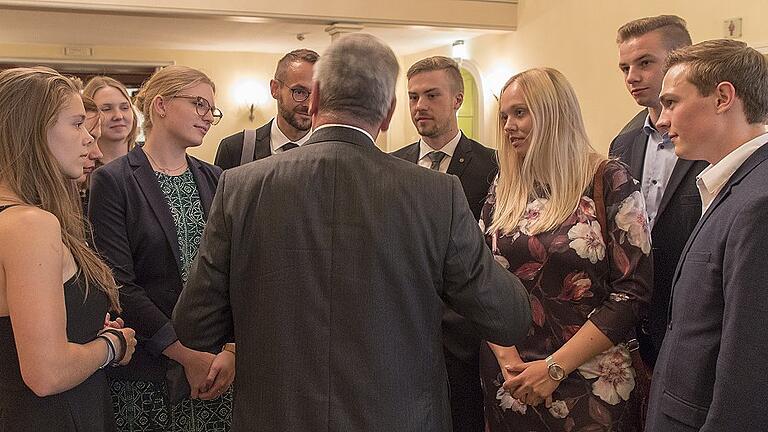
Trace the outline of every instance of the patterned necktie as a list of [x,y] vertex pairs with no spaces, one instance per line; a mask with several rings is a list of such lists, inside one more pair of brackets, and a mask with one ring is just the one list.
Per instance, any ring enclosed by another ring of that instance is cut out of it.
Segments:
[[284,152],[298,147],[297,143],[289,142],[280,147],[282,150]]
[[435,151],[428,153],[428,157],[431,161],[430,169],[439,171],[440,164],[441,162],[447,154],[441,151]]

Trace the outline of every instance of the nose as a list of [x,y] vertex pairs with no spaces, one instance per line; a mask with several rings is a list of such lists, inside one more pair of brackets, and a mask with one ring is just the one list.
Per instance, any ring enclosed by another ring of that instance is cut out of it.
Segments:
[[96,141],[94,139],[94,141],[90,143],[89,147],[88,158],[91,160],[99,160],[104,157],[102,152],[101,152],[99,147]]
[[212,109],[208,109],[205,114],[202,118],[204,121],[210,124],[212,124],[215,119],[214,118],[212,111]]
[[517,130],[518,129],[517,124],[512,116],[506,118],[506,120],[503,127],[504,131],[509,132],[513,132]]
[[625,78],[626,83],[630,84],[639,82],[641,80],[641,76],[638,69],[634,67],[630,66],[627,72],[627,74]]
[[661,129],[668,130],[670,126],[671,122],[669,112],[670,111],[662,106],[662,110],[660,114],[659,118],[656,124],[657,129]]

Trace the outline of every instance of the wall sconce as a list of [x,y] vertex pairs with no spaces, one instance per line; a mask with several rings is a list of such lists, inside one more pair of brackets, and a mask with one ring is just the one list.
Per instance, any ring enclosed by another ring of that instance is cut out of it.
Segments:
[[467,58],[467,49],[465,44],[463,40],[455,40],[452,45],[452,55],[453,59],[460,63],[463,60]]
[[249,121],[253,122],[255,118],[255,112],[258,106],[265,104],[269,101],[270,96],[269,89],[262,82],[251,79],[242,79],[235,83],[232,88],[232,95],[238,106],[244,106],[248,114]]

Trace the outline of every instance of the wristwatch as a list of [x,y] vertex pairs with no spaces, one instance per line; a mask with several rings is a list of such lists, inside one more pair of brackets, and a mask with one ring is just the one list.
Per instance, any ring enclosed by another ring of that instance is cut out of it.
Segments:
[[234,355],[236,355],[236,347],[235,343],[227,343],[222,346],[222,352],[225,351],[231,352]]
[[566,375],[564,370],[561,365],[555,362],[551,354],[545,360],[546,364],[548,368],[548,373],[549,377],[555,381],[559,382],[563,380]]

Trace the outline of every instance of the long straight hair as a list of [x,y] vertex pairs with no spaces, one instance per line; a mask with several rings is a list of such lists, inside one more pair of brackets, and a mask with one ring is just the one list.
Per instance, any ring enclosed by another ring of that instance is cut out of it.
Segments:
[[138,122],[138,117],[133,105],[131,102],[131,98],[125,86],[120,82],[113,78],[106,76],[95,76],[89,80],[83,89],[82,94],[94,100],[95,93],[99,90],[107,87],[111,87],[116,89],[125,97],[129,104],[133,115],[131,130],[126,138],[127,151],[130,151],[136,144],[136,139],[139,133]]
[[21,203],[38,207],[53,214],[60,221],[62,242],[72,254],[79,269],[85,275],[85,291],[87,296],[90,284],[94,284],[107,294],[114,310],[119,311],[118,292],[114,278],[109,268],[87,245],[85,223],[75,181],[65,177],[48,146],[47,133],[55,124],[59,114],[73,95],[79,95],[77,88],[71,81],[50,68],[11,68],[0,73],[0,179],[20,199]]
[[532,128],[528,136],[529,146],[527,154],[520,158],[503,131],[503,123],[499,114],[499,176],[496,188],[496,203],[490,230],[508,234],[516,229],[529,201],[533,199],[547,200],[538,218],[532,222],[529,231],[534,234],[552,230],[564,222],[575,210],[583,194],[591,183],[598,165],[606,158],[595,151],[589,142],[584,126],[580,108],[575,92],[561,72],[550,68],[537,68],[528,70],[511,77],[502,90],[502,94],[512,83],[517,83],[532,117]]

